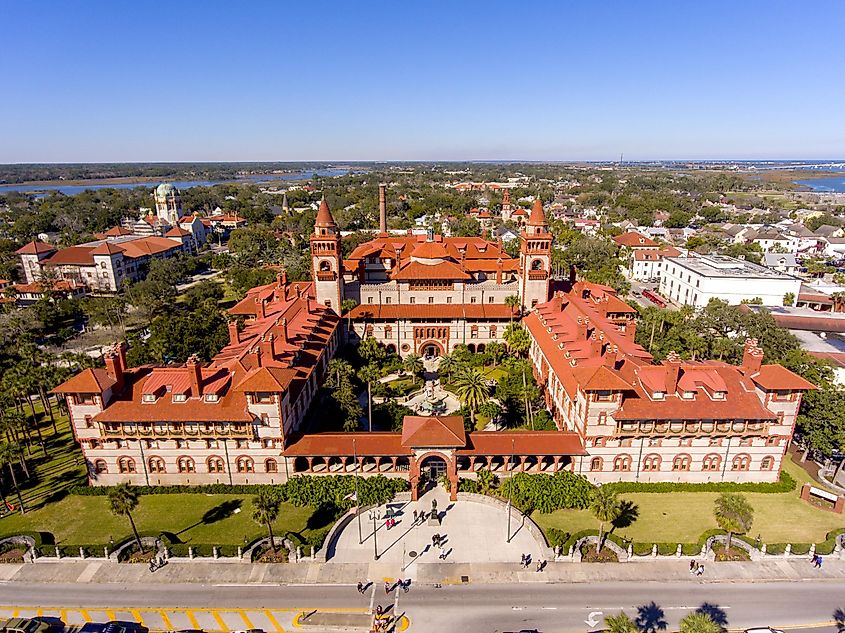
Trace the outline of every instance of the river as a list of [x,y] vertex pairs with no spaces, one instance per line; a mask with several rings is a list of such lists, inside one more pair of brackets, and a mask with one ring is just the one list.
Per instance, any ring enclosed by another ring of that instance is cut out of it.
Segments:
[[[175,181],[171,183],[179,189],[187,189],[193,187],[204,187],[220,184],[235,184],[247,182],[258,183],[272,183],[280,181],[293,181],[310,179],[314,173],[320,176],[329,177],[346,175],[350,170],[344,169],[324,169],[320,170],[285,174],[267,174],[246,176],[225,180],[207,180]],[[139,181],[116,184],[94,184],[97,182],[91,180],[92,184],[78,185],[38,185],[24,184],[0,185],[0,194],[9,192],[32,193],[43,193],[57,191],[70,196],[75,195],[86,190],[94,190],[107,188],[122,189],[131,189],[137,187],[145,187],[154,188],[158,183],[151,181]]]
[[826,193],[845,193],[845,172],[842,175],[833,177],[794,181],[797,184],[803,185],[815,192]]

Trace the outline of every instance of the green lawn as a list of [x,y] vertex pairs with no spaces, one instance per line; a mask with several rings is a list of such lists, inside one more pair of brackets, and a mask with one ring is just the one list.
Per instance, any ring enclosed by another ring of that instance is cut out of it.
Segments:
[[[713,516],[713,505],[718,493],[702,492],[680,492],[676,493],[625,493],[619,497],[631,501],[639,507],[639,517],[631,526],[615,530],[617,535],[639,542],[695,542],[704,531],[718,527]],[[845,518],[841,515],[815,508],[799,498],[800,486],[811,478],[805,471],[787,459],[785,469],[800,483],[794,492],[777,494],[749,493],[745,495],[755,510],[754,522],[748,536],[755,538],[759,534],[764,542],[772,543],[783,542],[822,542],[828,531],[845,526]],[[560,510],[547,515],[535,514],[534,518],[542,528],[555,528],[572,533],[586,529],[598,529],[598,523],[588,510]]]
[[490,366],[492,367],[482,368],[482,374],[489,380],[494,380],[497,382],[508,374],[498,366]]
[[[186,543],[217,545],[225,544],[238,545],[265,534],[266,529],[252,520],[252,504],[250,495],[187,494],[143,495],[134,516],[139,532],[156,533],[165,531],[175,533]],[[58,545],[73,544],[106,544],[112,537],[117,543],[132,535],[127,519],[113,515],[109,510],[107,497],[67,495],[64,499],[23,515],[19,513],[0,519],[0,536],[8,536],[23,532],[46,531],[53,534]],[[305,532],[313,512],[312,508],[283,504],[274,528],[279,535],[289,531],[300,533]]]

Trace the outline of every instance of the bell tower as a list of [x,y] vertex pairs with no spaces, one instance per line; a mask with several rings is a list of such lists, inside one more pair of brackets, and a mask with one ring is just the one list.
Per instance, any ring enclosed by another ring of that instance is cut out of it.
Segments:
[[549,297],[550,274],[551,270],[551,251],[552,239],[543,209],[542,202],[539,197],[534,202],[529,218],[521,234],[520,263],[520,296],[523,308],[529,310],[538,304],[547,301]]
[[343,296],[343,286],[341,244],[340,234],[325,199],[322,199],[316,218],[314,232],[310,239],[312,262],[312,277],[314,281],[316,297],[319,303],[330,308],[340,315]]

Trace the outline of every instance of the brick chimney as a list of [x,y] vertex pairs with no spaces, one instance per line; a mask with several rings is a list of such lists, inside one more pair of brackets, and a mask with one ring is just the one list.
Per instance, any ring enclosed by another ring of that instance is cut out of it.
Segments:
[[261,319],[265,318],[266,314],[265,308],[266,308],[265,304],[262,298],[256,296],[255,300],[256,306],[256,318]]
[[233,320],[228,323],[228,327],[229,339],[230,344],[236,344],[240,343],[240,340],[238,324],[237,320]]
[[578,336],[578,340],[586,340],[587,336],[587,323],[583,316],[578,316],[577,319]]
[[387,233],[386,191],[386,184],[380,183],[378,187],[379,205],[379,225],[380,233]]
[[574,284],[576,282],[577,278],[577,270],[575,265],[570,265],[569,272],[569,280],[570,284]]
[[262,350],[260,346],[257,346],[253,348],[252,352],[255,356],[256,367],[262,367]]
[[681,358],[675,351],[670,351],[665,360],[666,372],[666,386],[667,394],[676,394],[678,381],[680,376]]
[[591,356],[596,357],[600,357],[603,345],[602,341],[596,333],[595,330],[589,340],[590,346]]
[[497,259],[496,266],[496,283],[500,286],[503,282],[503,262],[501,257]]
[[745,340],[742,366],[748,373],[757,373],[761,368],[764,354],[762,349],[758,345],[757,339],[750,338]]
[[121,356],[117,349],[117,345],[106,353],[105,356],[106,371],[109,376],[116,381],[116,383],[111,390],[115,393],[122,391],[124,384],[124,369],[121,360]]
[[262,357],[268,360],[275,360],[274,336],[271,331],[263,338],[261,343]]
[[115,345],[115,349],[118,356],[122,370],[125,373],[127,369],[126,352],[128,347],[125,341],[121,341]]
[[195,355],[191,355],[186,362],[186,366],[188,370],[191,386],[192,395],[196,397],[200,397],[203,395],[202,390],[202,383],[201,368],[198,357]]
[[281,332],[282,341],[285,345],[289,342],[287,325],[287,319],[283,317],[280,323],[281,327],[280,334]]

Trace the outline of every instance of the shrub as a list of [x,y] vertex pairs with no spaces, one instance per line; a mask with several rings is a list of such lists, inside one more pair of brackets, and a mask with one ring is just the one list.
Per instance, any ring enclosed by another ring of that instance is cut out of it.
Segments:
[[845,533],[845,528],[838,528],[833,530],[826,535],[826,540],[821,543],[817,544],[816,553],[823,555],[830,555],[833,551],[835,547],[836,539],[839,535]]
[[547,514],[559,509],[577,508],[582,509],[589,506],[595,486],[584,477],[567,471],[559,471],[553,475],[518,473],[504,481],[499,490],[499,495],[504,498],[510,498],[515,506],[524,512],[529,513],[535,509],[542,513]]
[[[547,541],[552,548],[559,546],[563,550],[570,536],[571,533],[553,528],[550,528],[545,531]],[[568,553],[568,551],[562,553]]]
[[471,479],[464,478],[460,478],[458,484],[458,492],[472,493],[479,494],[481,490],[479,482],[475,480]]
[[779,555],[784,553],[786,549],[786,543],[772,543],[767,545],[767,553],[774,555]]
[[635,492],[646,493],[685,492],[744,492],[767,493],[783,493],[795,490],[797,483],[787,472],[781,470],[780,479],[777,483],[747,483],[725,482],[699,483],[683,483],[661,482],[650,483],[632,482],[620,482],[604,484],[618,493],[631,493]]

